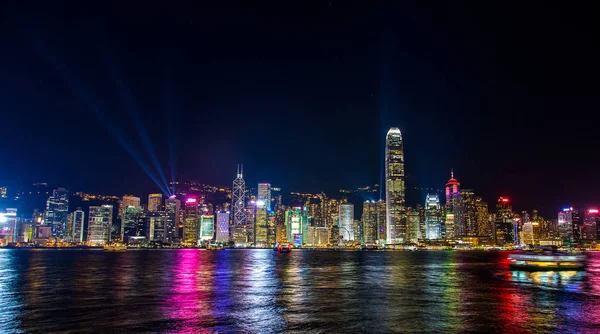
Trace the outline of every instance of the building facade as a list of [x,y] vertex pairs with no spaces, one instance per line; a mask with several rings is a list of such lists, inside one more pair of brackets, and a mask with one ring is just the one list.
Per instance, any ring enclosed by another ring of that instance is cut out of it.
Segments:
[[385,173],[386,195],[386,243],[390,244],[403,243],[406,239],[406,221],[405,180],[403,142],[400,130],[394,127],[389,130],[386,137],[385,158]]
[[90,245],[103,245],[110,242],[110,234],[113,218],[113,205],[102,205],[100,206],[89,206],[88,225],[88,235],[87,240]]

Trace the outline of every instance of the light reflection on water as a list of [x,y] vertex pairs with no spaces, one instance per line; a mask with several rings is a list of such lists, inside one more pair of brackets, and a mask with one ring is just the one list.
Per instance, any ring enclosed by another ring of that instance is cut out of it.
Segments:
[[410,331],[433,332],[493,331],[510,332],[536,331],[589,332],[600,326],[600,255],[593,252],[587,272],[528,272],[507,270],[505,252],[343,252],[294,250],[291,254],[280,254],[271,250],[236,250],[208,251],[192,250],[130,251],[123,253],[106,253],[99,251],[50,250],[0,250],[0,332],[167,332],[178,333],[221,332],[271,333],[288,332],[403,332]]

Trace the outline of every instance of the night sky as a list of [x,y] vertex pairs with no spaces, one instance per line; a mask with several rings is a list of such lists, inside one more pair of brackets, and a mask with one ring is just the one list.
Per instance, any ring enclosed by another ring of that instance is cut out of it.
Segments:
[[[157,174],[149,153],[153,151],[166,179],[192,179],[215,185],[231,185],[238,163],[243,163],[247,183],[268,181],[286,191],[330,191],[381,182],[385,133],[392,125],[400,128],[404,138],[408,187],[443,187],[453,167],[459,181],[491,203],[500,195],[512,196],[516,208],[552,212],[566,205],[600,205],[598,102],[599,55],[592,7],[563,7],[527,1],[512,7],[477,2],[461,5],[456,2],[406,4],[341,1],[287,1],[204,7],[204,3],[115,1],[51,2],[2,4],[0,8],[0,107],[2,111],[0,184],[18,187],[41,181],[73,190],[117,194],[153,191],[157,187],[136,160]],[[408,198],[411,205],[421,199]]]

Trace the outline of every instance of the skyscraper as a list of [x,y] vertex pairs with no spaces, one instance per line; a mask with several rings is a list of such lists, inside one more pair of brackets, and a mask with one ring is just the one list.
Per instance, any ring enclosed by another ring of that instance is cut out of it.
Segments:
[[268,183],[259,183],[258,186],[258,191],[257,202],[262,201],[265,205],[267,211],[271,211],[271,185]]
[[178,239],[178,228],[181,202],[173,195],[165,201],[166,220],[165,229],[165,242],[174,242],[177,237]]
[[340,234],[344,241],[354,241],[355,237],[354,228],[354,204],[339,204],[339,220]]
[[426,232],[426,238],[432,240],[438,239],[442,239],[442,214],[441,205],[437,194],[427,194],[425,204],[425,210]]
[[132,195],[124,195],[121,200],[119,204],[119,210],[118,214],[121,218],[126,208],[129,206],[141,207],[141,203],[140,198]]
[[460,203],[461,198],[460,195],[460,183],[454,177],[453,169],[451,169],[451,178],[447,182],[445,189],[445,198],[446,196],[445,211],[446,217],[450,219],[450,226],[444,225],[445,237],[447,239],[452,239],[466,235],[464,223],[461,212]]
[[407,212],[407,241],[413,243],[417,243],[419,238],[420,230],[420,215],[418,210],[412,210],[409,208]]
[[[287,241],[296,245],[301,245],[304,239],[308,240],[308,235],[307,216],[305,211],[300,207],[295,207],[285,212],[285,225],[286,237]],[[306,231],[306,235],[302,234]]]
[[49,197],[46,203],[45,225],[51,226],[53,236],[57,238],[64,238],[66,234],[66,227],[68,219],[69,191],[63,188],[53,189],[53,195]]
[[229,232],[230,227],[229,226],[229,212],[221,211],[222,212],[217,212],[216,217],[217,222],[216,231],[216,242],[221,243],[228,243],[230,239]]
[[161,209],[162,203],[162,194],[156,193],[158,194],[149,194],[148,197],[148,211],[151,212],[158,211]]
[[101,206],[89,206],[88,225],[88,236],[87,240],[90,245],[102,245],[110,242],[110,233],[113,217],[113,205],[103,205]]
[[573,207],[565,208],[560,212],[558,212],[558,228],[560,236],[565,242],[570,242],[573,240],[572,215]]
[[266,245],[267,241],[268,225],[268,212],[266,207],[266,203],[261,200],[256,201],[255,226],[255,233],[254,231],[255,243],[257,245]]
[[500,246],[513,245],[515,238],[512,207],[509,198],[505,197],[500,197],[497,202],[497,208],[494,225],[494,236],[495,244]]
[[71,227],[72,234],[71,238],[72,242],[79,243],[83,242],[84,236],[83,232],[84,228],[85,214],[82,209],[78,207],[72,214],[72,221],[71,219],[72,229]]
[[403,144],[400,129],[393,127],[388,132],[386,138],[385,161],[386,201],[386,242],[390,244],[406,242],[406,218],[405,195],[405,178],[404,167]]
[[196,198],[188,198],[185,204],[183,234],[183,238],[184,242],[189,246],[196,246],[198,241],[200,217],[199,216],[198,203]]
[[[122,228],[121,239],[125,243],[127,243],[131,237],[142,236],[143,228],[143,220],[143,210],[141,207],[129,206],[125,208],[123,215],[121,219],[121,226]],[[142,220],[142,222],[139,221]]]
[[378,203],[374,201],[365,201],[363,204],[363,211],[361,221],[363,228],[363,238],[362,242],[366,244],[371,244],[375,243],[378,238],[377,227],[377,209]]
[[214,225],[214,216],[212,215],[201,215],[200,226],[200,239],[203,241],[210,241],[214,239],[215,230]]
[[239,227],[244,226],[246,222],[245,201],[245,197],[246,193],[245,188],[245,182],[243,178],[243,166],[238,165],[237,176],[233,183],[232,203],[233,217],[233,225]]

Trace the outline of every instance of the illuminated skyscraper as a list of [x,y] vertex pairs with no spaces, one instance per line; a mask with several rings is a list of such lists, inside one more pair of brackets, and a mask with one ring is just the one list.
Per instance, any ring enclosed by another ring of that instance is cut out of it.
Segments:
[[179,236],[178,230],[178,226],[180,218],[180,209],[181,203],[179,199],[175,198],[175,196],[171,196],[170,198],[166,199],[165,204],[166,219],[165,230],[165,242],[173,242]]
[[339,220],[340,234],[345,241],[354,241],[354,223],[353,225],[354,217],[354,204],[339,204]]
[[151,212],[158,211],[161,209],[162,203],[162,194],[149,194],[148,199],[148,211]]
[[460,184],[454,177],[453,168],[451,171],[451,177],[448,181],[445,188],[446,203],[445,204],[445,211],[446,217],[451,214],[451,223],[452,227],[448,226],[444,226],[445,238],[449,240],[466,235],[464,223],[460,208]]
[[45,224],[52,227],[52,235],[60,239],[66,237],[66,227],[68,219],[69,194],[68,190],[61,188],[53,190],[53,195],[49,197],[46,203]]
[[573,208],[569,207],[570,208],[565,208],[560,212],[558,212],[558,228],[560,236],[565,242],[571,242],[573,239],[573,225],[572,214]]
[[308,235],[307,216],[305,211],[300,207],[295,207],[285,212],[285,225],[286,237],[287,241],[295,244],[296,245],[302,245],[302,243],[307,243],[308,239]]
[[72,218],[70,223],[72,224],[71,231],[72,233],[71,238],[72,242],[79,243],[83,242],[84,236],[83,232],[84,230],[85,212],[81,208],[77,208],[71,215]]
[[129,238],[134,237],[144,236],[144,219],[143,210],[141,207],[129,206],[124,210],[122,218],[122,236],[121,240],[126,243],[129,242]]
[[229,212],[221,211],[222,212],[217,212],[216,217],[217,222],[216,231],[216,242],[221,243],[228,243],[230,239],[229,234],[230,229],[229,222]]
[[271,185],[268,183],[259,183],[258,186],[258,191],[257,202],[264,202],[267,211],[271,211]]
[[113,205],[103,205],[101,206],[89,206],[88,229],[88,236],[87,240],[90,245],[102,245],[110,242],[110,233],[113,217]]
[[600,219],[600,214],[598,209],[590,209],[585,212],[585,217],[581,235],[581,240],[589,241],[597,241],[597,226],[596,222]]
[[185,203],[183,231],[183,237],[184,243],[190,246],[196,246],[198,242],[200,217],[199,218],[198,202],[196,198],[188,198]]
[[121,200],[119,204],[119,210],[118,214],[120,218],[123,214],[126,208],[129,206],[141,207],[141,203],[140,198],[132,195],[124,195]]
[[513,214],[512,209],[509,198],[505,197],[499,197],[497,204],[497,208],[494,225],[494,236],[495,244],[500,246],[513,245],[515,241],[515,233],[513,218]]
[[430,240],[442,239],[442,211],[440,202],[437,194],[427,194],[425,204],[426,235],[426,238]]
[[203,241],[210,241],[214,239],[215,230],[214,225],[214,216],[212,215],[203,215],[199,218],[201,218],[200,225],[200,239]]
[[377,231],[378,235],[377,239],[381,243],[385,243],[387,239],[387,218],[386,201],[380,199],[377,203]]
[[386,138],[385,163],[386,199],[386,236],[388,244],[400,243],[405,242],[406,236],[405,179],[403,145],[400,129],[393,127],[388,132]]
[[363,238],[362,242],[366,244],[371,244],[375,243],[378,238],[377,227],[377,209],[378,203],[374,201],[365,201],[363,204],[363,211],[361,221],[363,228]]
[[257,200],[256,203],[255,226],[254,236],[256,245],[266,245],[267,241],[268,227],[268,212],[266,207],[266,203],[261,200]]
[[476,219],[477,231],[477,235],[483,237],[488,237],[492,236],[493,227],[490,221],[487,203],[483,201],[481,197],[477,197],[475,200]]
[[7,198],[7,187],[0,187],[0,198]]
[[245,182],[243,178],[243,166],[238,165],[237,176],[233,183],[232,203],[233,217],[233,225],[238,226],[244,226],[246,223],[245,200],[246,191],[245,190]]
[[411,210],[410,207],[407,213],[407,242],[413,243],[417,243],[419,237],[420,231],[420,213],[416,210]]
[[573,238],[573,242],[577,243],[581,241],[582,237],[582,230],[584,225],[584,221],[583,212],[581,212],[577,209],[573,209],[572,212],[572,222]]

